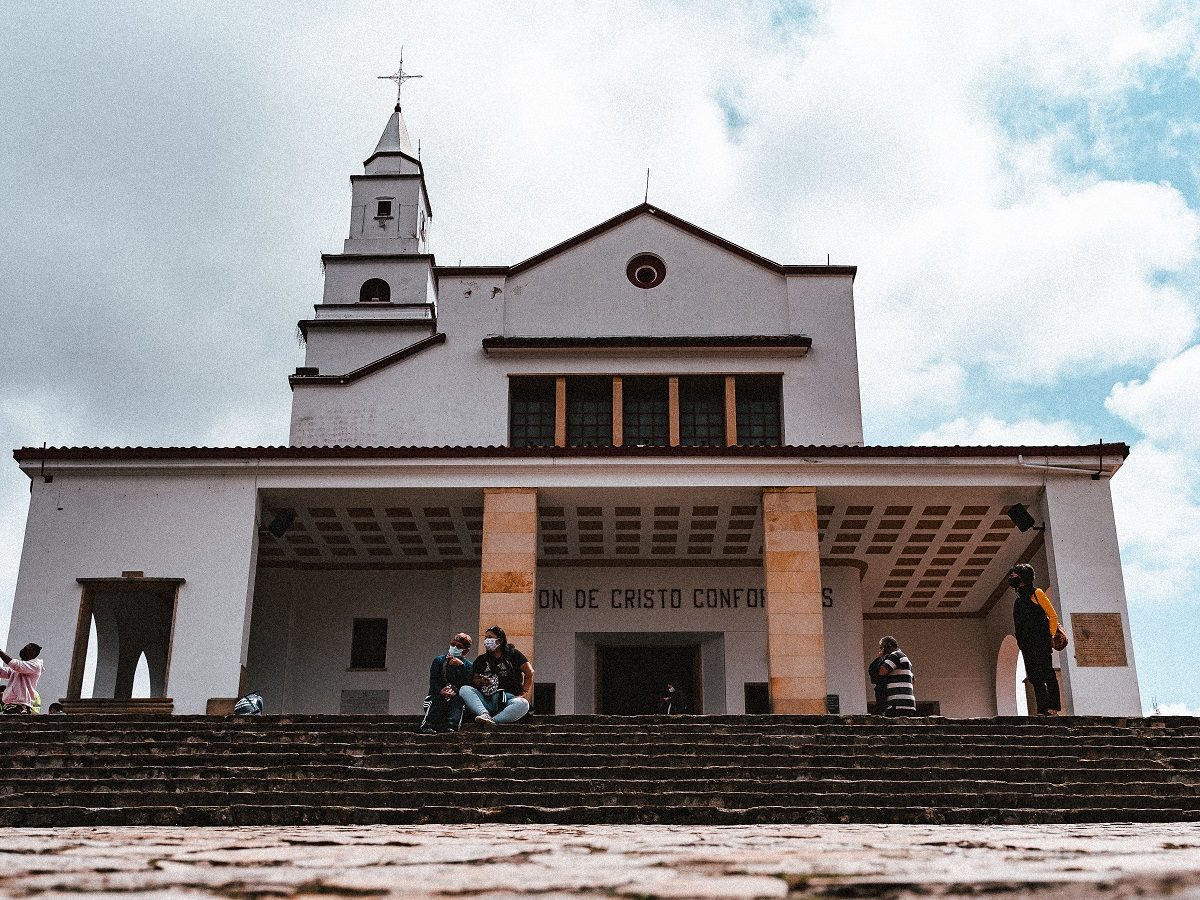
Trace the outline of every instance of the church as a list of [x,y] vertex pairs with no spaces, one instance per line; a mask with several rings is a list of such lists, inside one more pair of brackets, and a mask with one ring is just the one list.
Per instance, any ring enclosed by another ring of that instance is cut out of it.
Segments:
[[179,714],[225,713],[246,690],[261,692],[267,713],[411,714],[419,712],[431,660],[453,635],[500,625],[537,670],[533,705],[538,715],[648,713],[669,682],[692,714],[862,714],[873,696],[865,671],[882,635],[894,635],[912,660],[921,712],[953,717],[1013,715],[1018,709],[1009,568],[1028,561],[1052,598],[1072,643],[1056,656],[1067,713],[1140,716],[1141,707],[1109,485],[1128,453],[1126,445],[978,447],[874,446],[863,443],[852,266],[775,262],[646,202],[510,265],[439,265],[430,251],[434,204],[398,103],[360,174],[352,174],[349,232],[341,252],[323,255],[324,296],[298,320],[306,355],[292,375],[290,443],[271,447],[18,448],[14,457],[31,482],[31,499],[8,642],[44,645],[42,696],[122,708],[143,658],[158,709]]

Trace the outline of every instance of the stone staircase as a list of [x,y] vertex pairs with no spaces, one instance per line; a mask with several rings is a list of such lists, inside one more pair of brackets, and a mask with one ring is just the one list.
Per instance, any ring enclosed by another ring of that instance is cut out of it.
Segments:
[[742,824],[843,822],[988,824],[1199,821],[1200,817],[1200,720],[1188,718],[1120,719],[915,719],[891,722],[866,716],[545,717],[502,728],[473,725],[454,735],[419,736],[414,717],[293,716],[250,718],[80,715],[0,718],[0,826],[169,825],[419,824],[445,822]]

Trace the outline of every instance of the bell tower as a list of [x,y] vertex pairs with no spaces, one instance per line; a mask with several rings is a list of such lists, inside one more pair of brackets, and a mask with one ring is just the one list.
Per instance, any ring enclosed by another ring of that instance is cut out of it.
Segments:
[[[427,238],[432,215],[419,154],[415,152],[402,114],[398,92],[397,103],[372,154],[364,161],[362,174],[351,175],[352,197],[349,233],[341,253],[321,255],[325,274],[322,302],[316,306],[314,318],[298,322],[306,345],[305,362],[290,379],[292,386],[323,383],[331,377],[337,379],[437,333],[437,294],[433,256],[427,252]],[[382,77],[396,82],[399,90],[407,80],[422,77],[404,73],[403,60],[396,74]]]
[[352,209],[349,235],[343,248],[346,253],[425,253],[431,213],[420,160],[413,146],[398,102],[374,151],[364,163],[364,174],[352,176]]

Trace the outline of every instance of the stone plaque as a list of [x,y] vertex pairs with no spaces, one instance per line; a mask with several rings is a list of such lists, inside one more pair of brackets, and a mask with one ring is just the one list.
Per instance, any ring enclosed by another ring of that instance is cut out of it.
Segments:
[[343,690],[341,693],[340,714],[377,715],[388,715],[389,697],[389,690]]
[[1074,653],[1077,665],[1084,667],[1124,667],[1128,665],[1121,615],[1117,613],[1071,613],[1072,636],[1075,646]]

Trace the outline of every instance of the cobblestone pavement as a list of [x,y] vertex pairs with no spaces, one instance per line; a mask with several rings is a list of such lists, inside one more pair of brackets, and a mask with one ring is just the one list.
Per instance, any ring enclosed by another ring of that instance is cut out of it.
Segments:
[[1200,899],[1200,825],[1020,826],[971,827],[949,826],[528,826],[464,825],[460,827],[323,827],[16,829],[0,830],[0,890],[5,896],[26,897],[92,893],[113,896],[299,897],[308,895],[510,897],[527,893],[548,897],[773,897],[906,898],[964,896],[1064,898],[1165,896]]

